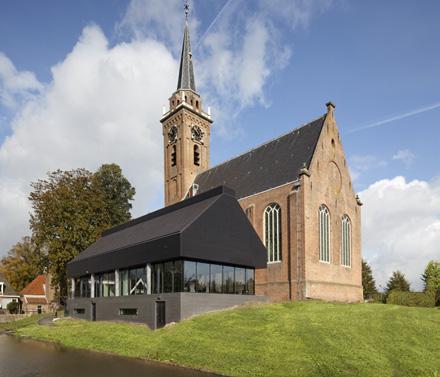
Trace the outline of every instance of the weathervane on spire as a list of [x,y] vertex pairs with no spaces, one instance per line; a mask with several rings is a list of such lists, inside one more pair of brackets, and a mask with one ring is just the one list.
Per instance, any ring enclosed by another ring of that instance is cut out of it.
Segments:
[[185,18],[187,19],[188,18],[189,10],[190,6],[189,8],[189,4],[188,0],[185,0],[184,5]]

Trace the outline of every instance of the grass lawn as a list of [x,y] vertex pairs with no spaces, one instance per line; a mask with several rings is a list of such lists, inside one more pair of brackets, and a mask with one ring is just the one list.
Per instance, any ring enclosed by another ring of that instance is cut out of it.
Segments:
[[157,331],[151,331],[144,326],[124,323],[92,322],[65,319],[58,322],[52,327],[32,325],[17,330],[20,335],[57,342],[68,347],[96,350],[128,356],[166,361],[197,368],[215,371],[234,376],[296,376],[300,377],[323,376],[393,376],[440,377],[440,310],[377,304],[341,304],[317,302],[293,302],[293,303],[252,306],[203,315]]
[[1,323],[0,324],[0,334],[4,331],[13,330],[11,331],[16,330],[27,326],[36,325],[39,320],[45,316],[43,315],[34,315],[18,320],[9,322]]

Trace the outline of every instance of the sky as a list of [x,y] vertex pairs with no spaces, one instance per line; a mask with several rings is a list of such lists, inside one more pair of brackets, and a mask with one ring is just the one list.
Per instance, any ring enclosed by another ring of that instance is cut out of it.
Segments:
[[[415,2],[402,0],[358,2],[343,0],[195,0],[191,2],[190,26],[197,88],[207,106],[211,106],[214,123],[211,144],[211,162],[215,165],[326,113],[325,103],[330,100],[336,104],[335,112],[355,188],[364,204],[362,211],[363,256],[371,265],[378,284],[382,288],[393,271],[398,269],[405,273],[414,289],[421,289],[420,276],[429,259],[440,259],[440,121],[440,30],[438,1]],[[37,2],[4,0],[0,2],[0,256],[5,255],[13,244],[28,233],[30,182],[43,178],[49,171],[82,167],[95,171],[102,163],[117,162],[137,190],[132,216],[139,216],[163,206],[162,135],[160,121],[162,107],[176,87],[183,26],[183,0],[78,0],[74,1],[42,0]]]

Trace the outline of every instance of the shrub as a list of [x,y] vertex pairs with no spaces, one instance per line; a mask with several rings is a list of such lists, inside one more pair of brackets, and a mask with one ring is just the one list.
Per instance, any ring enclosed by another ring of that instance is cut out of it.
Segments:
[[400,291],[394,290],[389,293],[387,300],[387,304],[393,304],[406,306],[419,307],[434,307],[436,303],[436,296],[435,292],[431,290],[426,292],[414,292]]
[[13,301],[7,304],[7,310],[8,310],[10,314],[18,314],[19,306],[18,302],[14,301]]

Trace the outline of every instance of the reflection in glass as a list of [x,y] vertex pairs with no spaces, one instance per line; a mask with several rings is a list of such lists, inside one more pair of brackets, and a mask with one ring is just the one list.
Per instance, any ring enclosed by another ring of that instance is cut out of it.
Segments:
[[206,263],[203,263],[197,262],[197,292],[204,293],[208,293],[209,291],[210,269],[210,265]]
[[222,293],[222,266],[220,265],[215,264],[211,264],[210,277],[210,292],[213,293]]
[[184,291],[187,292],[196,292],[196,285],[197,281],[196,272],[196,262],[188,261],[184,261]]
[[233,294],[234,292],[234,267],[227,266],[223,266],[223,293],[229,293]]
[[237,268],[236,266],[235,271],[235,293],[238,294],[246,294],[245,285],[245,269],[243,268]]

